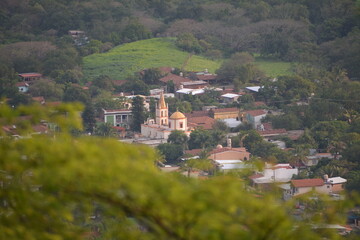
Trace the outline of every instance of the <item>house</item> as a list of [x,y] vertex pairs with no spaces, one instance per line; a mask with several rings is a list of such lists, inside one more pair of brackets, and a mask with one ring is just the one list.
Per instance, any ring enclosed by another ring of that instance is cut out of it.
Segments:
[[[227,139],[227,147],[223,147],[219,145],[214,149],[208,153],[208,158],[214,162],[218,169],[222,171],[247,168],[247,166],[245,162],[250,159],[250,153],[244,148],[231,148],[231,139]],[[196,158],[205,150],[201,149],[193,149],[185,151],[185,155],[193,156],[190,158]]]
[[103,120],[105,123],[109,123],[113,126],[122,127],[127,129],[130,128],[130,124],[132,120],[132,111],[129,109],[102,109],[102,116]]
[[209,84],[207,82],[200,80],[196,81],[194,81],[182,82],[182,84],[183,88],[194,89],[202,89],[208,86]]
[[173,82],[175,86],[175,90],[178,90],[182,84],[182,83],[192,81],[188,78],[186,78],[182,76],[179,76],[171,73],[159,79],[159,81],[165,84],[166,84],[171,81]]
[[338,193],[343,191],[344,190],[344,186],[347,181],[346,179],[339,177],[333,177],[331,178],[327,178],[327,183],[330,184],[331,184],[332,193]]
[[176,91],[176,96],[181,99],[183,96],[184,95],[195,95],[204,94],[205,92],[205,90],[203,89],[198,89],[186,88],[182,88],[182,84],[180,89]]
[[258,129],[261,125],[261,120],[266,117],[267,113],[265,110],[251,110],[249,111],[245,111],[243,115],[241,112],[241,116],[243,116],[245,113],[245,120],[249,123],[251,124],[254,129]]
[[254,93],[258,93],[261,88],[263,88],[263,86],[251,86],[249,87],[245,87],[245,89],[247,92]]
[[228,147],[223,147],[220,145],[215,149],[210,152],[209,151],[209,156],[208,158],[214,161],[216,165],[219,170],[224,171],[247,168],[247,166],[245,162],[249,159],[250,159],[250,153],[245,150],[247,149],[243,148],[232,148],[231,145],[231,139],[228,139]]
[[215,83],[217,79],[217,75],[215,74],[213,74],[209,73],[205,68],[205,71],[203,72],[199,72],[195,73],[195,78],[198,80],[200,80],[208,82],[210,84]]
[[326,184],[324,180],[325,179],[318,178],[314,178],[316,179],[307,179],[291,180],[290,187],[290,193],[292,196],[296,196],[307,193],[307,192],[314,191],[318,193],[327,194],[331,193],[331,185]]
[[237,108],[220,108],[218,109],[210,109],[209,112],[209,116],[210,116],[215,119],[219,119],[238,118],[239,114],[239,109]]
[[40,79],[42,76],[42,74],[38,73],[21,73],[17,75],[23,80],[21,81],[28,82],[30,84],[35,81]]
[[302,160],[302,163],[307,167],[309,167],[316,166],[322,158],[333,159],[334,159],[334,156],[330,153],[316,153],[306,157],[306,159]]
[[298,174],[298,169],[293,167],[289,164],[278,164],[274,165],[266,163],[263,171],[259,172],[252,176],[250,178],[255,185],[267,184],[272,183],[284,183],[289,182],[292,178],[293,176]]
[[208,116],[200,116],[198,117],[189,117],[188,120],[188,125],[194,128],[200,127],[201,128],[206,130],[210,130],[213,129],[213,126],[216,120]]
[[221,95],[221,97],[222,101],[226,104],[230,104],[238,101],[238,100],[241,95],[233,93],[228,93]]
[[225,147],[218,146],[217,148],[209,152],[209,157],[207,158],[214,160],[214,161],[221,160],[237,160],[246,161],[250,159],[250,153],[245,150],[247,149],[243,148],[239,148]]
[[328,178],[327,174],[326,176],[325,174],[324,179],[319,178],[313,179],[307,179],[291,180],[290,187],[289,189],[285,190],[284,194],[284,198],[287,199],[290,197],[292,197],[304,194],[309,192],[314,191],[321,194],[332,194],[341,192],[344,188],[344,184],[348,181],[346,179],[339,177]]
[[18,87],[19,92],[25,93],[28,92],[29,88],[29,84],[26,82],[19,82],[17,83],[16,84],[17,88]]

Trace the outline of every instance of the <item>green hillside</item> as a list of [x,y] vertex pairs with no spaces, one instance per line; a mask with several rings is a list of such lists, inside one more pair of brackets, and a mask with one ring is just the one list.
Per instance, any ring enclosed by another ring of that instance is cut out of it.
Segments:
[[201,71],[207,68],[210,72],[214,73],[216,69],[220,67],[221,62],[215,62],[199,56],[194,55],[189,58],[189,53],[177,49],[175,45],[175,38],[154,38],[152,39],[144,40],[126,44],[116,47],[108,52],[100,54],[95,54],[88,56],[83,59],[84,65],[83,69],[85,79],[90,80],[99,75],[107,75],[114,79],[123,79],[132,74],[145,68],[168,66],[181,68],[186,63],[184,70]]
[[261,70],[268,76],[271,77],[277,77],[283,75],[287,75],[291,74],[291,63],[289,62],[285,62],[278,60],[271,59],[259,57],[255,57],[255,63],[259,68]]

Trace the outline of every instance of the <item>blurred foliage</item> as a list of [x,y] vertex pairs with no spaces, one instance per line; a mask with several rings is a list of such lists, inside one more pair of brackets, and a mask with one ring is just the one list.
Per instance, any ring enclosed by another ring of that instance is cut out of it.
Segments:
[[[58,125],[61,131],[50,135],[37,135],[16,140],[3,134],[0,140],[0,180],[1,184],[0,199],[0,239],[81,239],[88,238],[112,239],[116,238],[135,239],[314,239],[340,239],[335,232],[312,231],[310,223],[320,226],[324,223],[339,223],[338,216],[344,204],[332,205],[326,202],[326,210],[323,205],[308,203],[312,207],[308,218],[310,222],[297,221],[291,217],[294,204],[292,201],[280,204],[278,199],[270,195],[255,196],[250,192],[244,190],[244,183],[231,176],[220,176],[205,180],[186,179],[179,175],[160,172],[154,164],[159,158],[153,150],[145,146],[124,144],[114,140],[94,137],[70,137],[70,129],[82,127],[78,112],[82,108],[78,105],[63,104],[52,108],[46,108],[39,106],[20,106],[15,110],[1,103],[0,108],[1,126],[18,123],[26,134],[32,124],[45,120]],[[16,122],[17,118],[24,115],[31,116],[28,121]]]

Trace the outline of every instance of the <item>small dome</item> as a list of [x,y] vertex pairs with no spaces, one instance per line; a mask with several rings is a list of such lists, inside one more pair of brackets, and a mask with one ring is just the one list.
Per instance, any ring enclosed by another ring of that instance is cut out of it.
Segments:
[[178,111],[174,112],[170,117],[170,119],[182,119],[186,118],[185,115]]
[[222,149],[224,147],[222,145],[218,144],[216,147],[216,149]]

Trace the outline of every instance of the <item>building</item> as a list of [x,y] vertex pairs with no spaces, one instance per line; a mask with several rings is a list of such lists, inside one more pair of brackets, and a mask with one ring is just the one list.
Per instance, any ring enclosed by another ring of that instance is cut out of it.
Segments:
[[[258,129],[261,125],[261,121],[265,116],[266,118],[267,112],[264,110],[249,110],[251,111],[246,111],[245,114],[246,121],[251,124],[254,129]],[[242,114],[241,114],[242,116],[244,115]]]
[[110,110],[102,109],[102,116],[105,123],[110,123],[112,126],[121,127],[128,129],[130,128],[130,124],[132,120],[132,111],[129,109],[118,109]]
[[250,177],[254,184],[258,185],[262,184],[277,183],[284,183],[288,182],[292,179],[293,175],[297,175],[298,174],[298,170],[297,168],[293,168],[290,164],[279,164],[273,165],[269,164],[265,164],[265,167],[263,171],[256,174]]
[[317,193],[330,195],[332,194],[341,192],[344,188],[344,184],[348,181],[346,179],[339,177],[328,178],[327,174],[326,176],[325,174],[324,179],[319,178],[313,179],[307,179],[291,180],[290,187],[285,190],[284,195],[284,199],[288,199],[292,197],[304,194],[313,191]]
[[241,95],[233,93],[228,93],[221,95],[221,98],[223,102],[223,103],[230,104],[238,101],[238,100]]
[[40,79],[42,76],[42,74],[38,73],[21,73],[17,75],[22,79],[22,81],[30,83],[30,84],[35,81]]
[[217,109],[210,109],[209,112],[209,116],[210,116],[215,119],[224,119],[233,118],[238,119],[239,113],[239,109],[237,108],[221,108]]
[[16,84],[17,88],[18,87],[19,92],[25,93],[28,92],[29,88],[29,84],[25,82],[19,82],[17,83]]
[[185,115],[178,111],[174,112],[169,118],[168,106],[165,102],[164,95],[162,92],[160,95],[160,99],[156,106],[156,115],[155,119],[148,119],[145,123],[141,125],[141,134],[145,137],[155,139],[162,139],[167,140],[168,136],[170,135],[172,131],[177,130],[182,130],[185,134],[189,136],[192,129],[188,127],[187,118]]

